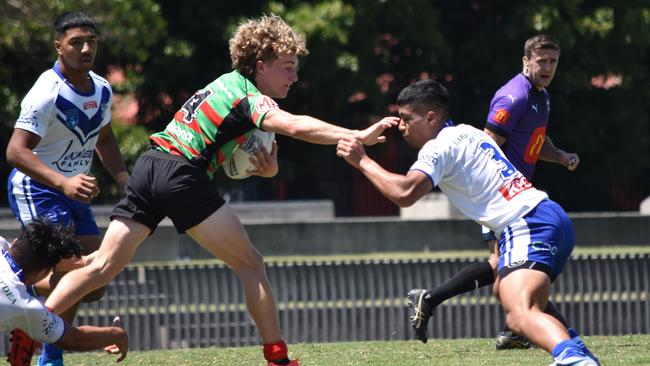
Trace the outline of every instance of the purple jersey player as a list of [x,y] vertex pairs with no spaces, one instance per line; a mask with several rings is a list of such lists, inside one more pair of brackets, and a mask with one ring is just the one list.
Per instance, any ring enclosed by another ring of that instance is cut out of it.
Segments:
[[535,166],[546,137],[546,130],[550,109],[550,97],[545,88],[539,89],[523,74],[519,73],[498,90],[491,102],[485,129],[497,135],[503,142],[501,146],[509,160],[530,180],[533,175]]
[[571,171],[575,169],[579,163],[579,158],[577,154],[569,153],[555,147],[551,140],[546,134],[550,109],[550,97],[546,89],[554,77],[560,53],[559,43],[549,36],[539,35],[528,39],[524,47],[523,70],[497,91],[491,102],[485,130],[502,148],[507,157],[514,165],[520,171],[531,181],[538,158],[566,166]]
[[[557,148],[546,134],[550,109],[550,96],[546,89],[550,84],[555,74],[560,54],[560,44],[549,35],[536,35],[525,42],[523,61],[523,70],[509,81],[497,91],[491,102],[486,124],[484,131],[500,145],[509,161],[530,180],[532,180],[536,164],[539,159],[564,165],[572,172],[580,162],[577,154],[569,153]],[[497,338],[497,349],[526,348],[530,345],[528,341],[514,334],[506,326]],[[484,239],[488,244],[491,254],[489,260],[491,269],[495,270],[498,257],[496,245],[497,238],[484,226],[483,231]],[[493,276],[489,271],[487,265],[482,264],[483,273],[476,276],[484,277],[484,281]]]

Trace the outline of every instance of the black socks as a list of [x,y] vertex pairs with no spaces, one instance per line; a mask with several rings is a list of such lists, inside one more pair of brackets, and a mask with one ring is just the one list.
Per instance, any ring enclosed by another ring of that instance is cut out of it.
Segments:
[[455,275],[439,286],[431,290],[431,297],[426,299],[434,308],[446,300],[453,297],[476,289],[494,283],[495,279],[493,269],[488,261],[484,261],[471,264],[465,267]]

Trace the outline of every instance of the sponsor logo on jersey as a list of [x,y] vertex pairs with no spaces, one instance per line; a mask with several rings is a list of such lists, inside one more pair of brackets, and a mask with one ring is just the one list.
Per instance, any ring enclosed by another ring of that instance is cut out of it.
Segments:
[[511,115],[510,114],[507,110],[503,109],[500,109],[493,115],[492,119],[499,124],[505,124],[509,119]]
[[191,143],[193,139],[193,133],[181,127],[174,121],[172,121],[172,122],[168,124],[167,129],[168,132],[174,136],[175,136],[183,142],[187,144]]
[[547,251],[551,253],[551,255],[555,255],[557,254],[559,250],[556,246],[552,246],[549,244],[540,241],[536,241],[531,244],[532,249],[536,251]]
[[33,106],[29,106],[28,108],[23,111],[17,120],[17,124],[29,125],[35,128],[37,128],[39,124],[38,122],[38,118],[39,110],[37,109],[33,109]]
[[503,196],[506,200],[510,200],[522,192],[529,189],[533,187],[531,183],[524,177],[520,176],[513,179],[507,182],[499,191]]
[[0,279],[0,285],[2,289],[2,291],[5,295],[12,305],[16,303],[17,299],[13,292],[9,286],[4,280]]
[[83,103],[83,108],[84,110],[91,109],[95,109],[98,107],[97,102],[93,100],[94,101],[88,101]]
[[524,152],[524,162],[530,164],[535,164],[539,158],[539,154],[544,143],[545,139],[545,133],[546,127],[542,126],[535,129],[532,134]]
[[530,107],[537,113],[538,113],[538,105],[536,104],[534,104]]
[[216,83],[217,87],[230,99],[234,99],[234,95],[232,94],[221,80],[217,80]]
[[260,96],[257,100],[255,104],[255,109],[258,114],[263,114],[271,110],[279,109],[278,108],[278,104],[271,98],[267,96]]
[[52,332],[60,327],[60,318],[52,312],[48,311],[47,310],[45,318],[42,319],[42,328],[43,334],[48,338],[52,336]]
[[426,153],[423,153],[418,160],[426,163],[433,167],[435,167],[438,163],[439,158],[439,154],[436,152],[434,152],[430,154]]
[[65,112],[66,118],[66,119],[65,123],[68,128],[74,128],[78,125],[79,121],[79,117],[78,112],[76,109],[70,109]]
[[69,151],[69,149],[72,145],[72,140],[66,150],[58,160],[52,163],[53,165],[57,166],[60,171],[65,172],[71,172],[78,169],[80,167],[87,167],[91,165],[93,157],[93,150],[88,150],[84,149],[79,151]]

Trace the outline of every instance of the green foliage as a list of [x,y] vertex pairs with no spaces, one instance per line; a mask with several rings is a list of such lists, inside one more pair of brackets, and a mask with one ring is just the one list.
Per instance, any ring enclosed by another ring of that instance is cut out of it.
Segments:
[[[17,114],[20,100],[39,74],[54,62],[50,27],[56,13],[73,8],[91,9],[101,25],[103,45],[97,57],[100,74],[113,64],[126,71],[127,82],[114,88],[119,92],[134,92],[140,104],[138,121],[153,130],[161,130],[188,96],[231,68],[227,42],[239,21],[271,12],[279,14],[306,37],[310,55],[300,60],[300,80],[280,106],[292,112],[309,114],[351,128],[361,128],[394,110],[390,108],[399,90],[413,81],[427,76],[445,83],[452,95],[452,114],[456,121],[483,126],[491,97],[499,86],[520,71],[524,39],[541,31],[558,37],[563,50],[555,80],[549,89],[552,101],[549,134],[560,148],[580,153],[582,164],[574,173],[542,161],[534,182],[570,210],[636,210],[639,201],[650,193],[650,104],[650,68],[650,0],[577,0],[464,2],[417,0],[354,0],[284,1],[254,0],[237,2],[192,0],[119,0],[30,0],[0,2],[0,60],[0,142],[4,143]],[[365,179],[336,157],[332,148],[316,146],[279,136],[280,176],[269,185],[252,179],[228,184],[249,186],[261,193],[261,186],[274,187],[261,197],[291,199],[334,198],[338,214],[352,215],[361,213],[359,206],[369,201],[383,205],[381,210],[371,209],[374,214],[395,214],[397,209],[381,197],[366,192],[374,192]],[[389,131],[389,143],[368,150],[391,171],[405,171],[414,157],[396,131]],[[592,86],[592,77],[622,77],[620,85],[607,89]]]
[[[163,37],[167,27],[160,13],[159,5],[153,0],[31,0],[29,1],[0,1],[0,58],[2,65],[0,69],[0,144],[6,146],[15,121],[19,114],[20,102],[41,73],[53,65],[56,59],[53,43],[54,34],[53,25],[56,18],[65,11],[78,10],[83,11],[94,17],[97,23],[100,39],[95,68],[95,72],[104,76],[109,66],[121,67],[126,71],[127,83],[115,88],[116,92],[129,92],[140,88],[141,79],[137,77],[137,68],[149,57],[151,47]],[[0,178],[5,182],[9,168],[3,153],[0,162]],[[3,202],[6,195],[1,195]]]

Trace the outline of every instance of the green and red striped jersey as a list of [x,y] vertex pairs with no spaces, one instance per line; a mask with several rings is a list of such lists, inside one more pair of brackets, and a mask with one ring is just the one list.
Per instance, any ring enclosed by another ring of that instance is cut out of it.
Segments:
[[256,128],[260,128],[264,116],[269,110],[278,109],[277,103],[271,98],[262,94],[252,82],[235,70],[219,77],[188,99],[163,131],[151,135],[150,139],[159,150],[177,155],[184,156],[192,162],[205,166],[209,177],[212,178],[220,165],[231,156],[239,144],[243,143]]

